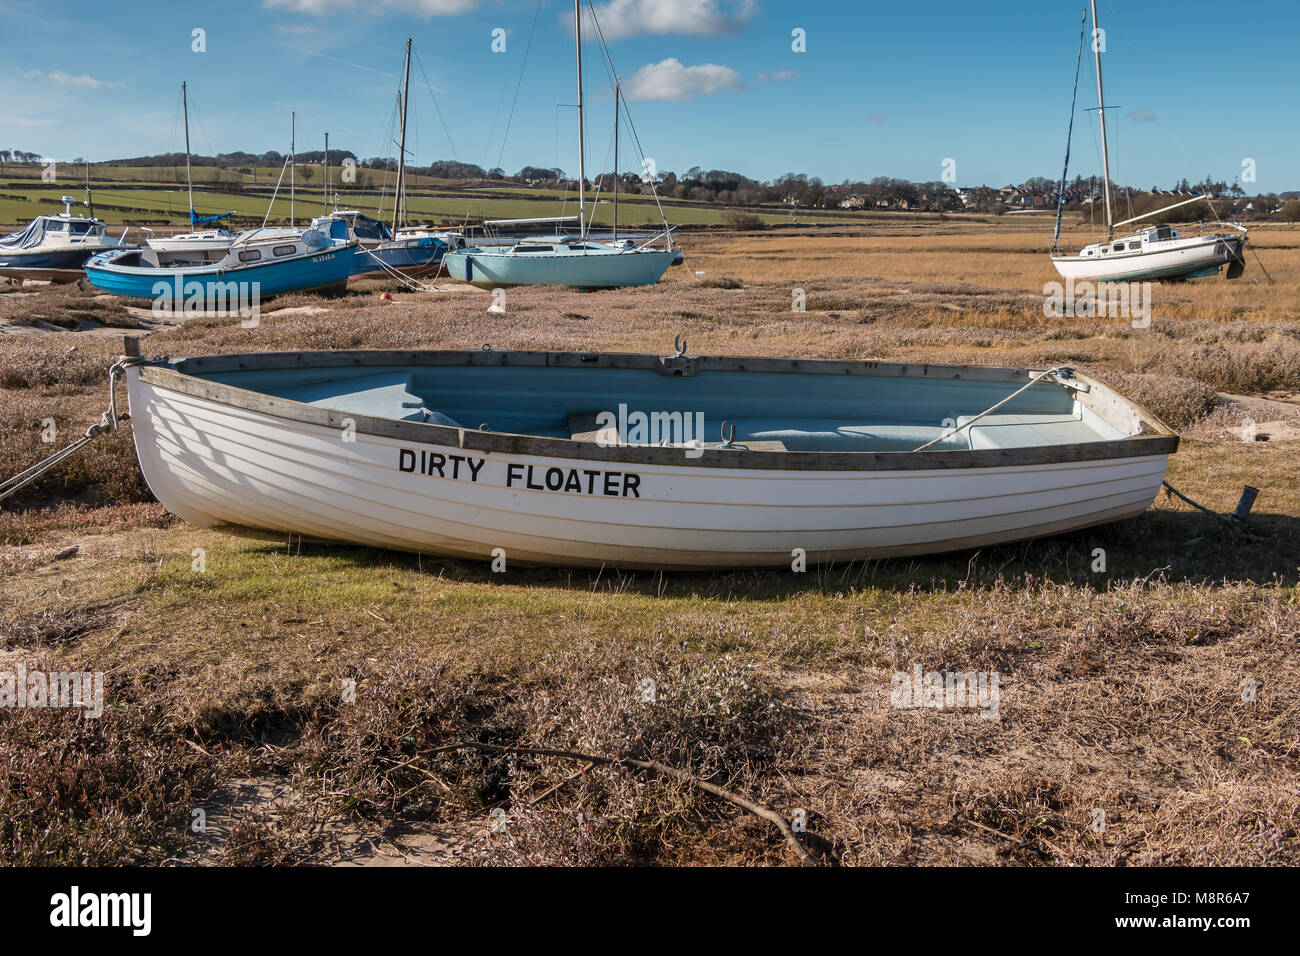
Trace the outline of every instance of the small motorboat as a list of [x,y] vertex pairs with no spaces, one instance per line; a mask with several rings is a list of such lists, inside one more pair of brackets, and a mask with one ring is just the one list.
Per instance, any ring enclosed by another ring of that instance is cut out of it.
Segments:
[[0,239],[0,276],[22,279],[27,278],[63,283],[76,281],[84,277],[83,266],[92,256],[105,251],[123,248],[123,236],[116,238],[106,235],[106,224],[99,219],[71,215],[71,206],[75,200],[67,195],[60,198],[65,205],[65,213],[38,216],[22,230]]
[[86,263],[84,271],[92,284],[105,291],[127,297],[154,299],[160,295],[186,301],[223,301],[238,289],[241,301],[262,299],[291,292],[330,292],[344,289],[352,268],[352,260],[357,248],[355,240],[333,239],[318,230],[294,231],[254,229],[239,233],[221,258],[197,265],[183,259],[177,263],[150,248],[99,254]]
[[791,359],[688,356],[683,347],[672,355],[495,351],[353,351],[212,355],[174,361],[126,359],[130,409],[138,458],[151,491],[171,512],[193,525],[270,538],[296,537],[458,557],[557,566],[706,569],[834,562],[962,550],[1062,533],[1141,515],[1153,502],[1179,438],[1148,412],[1099,381],[1065,367],[1051,370]]

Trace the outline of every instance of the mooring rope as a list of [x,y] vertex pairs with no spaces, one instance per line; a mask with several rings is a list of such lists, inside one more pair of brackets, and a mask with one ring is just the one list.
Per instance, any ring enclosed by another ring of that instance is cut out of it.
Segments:
[[0,483],[0,502],[33,482],[74,454],[102,433],[117,430],[119,423],[116,402],[116,379],[125,372],[127,362],[120,361],[112,366],[109,373],[109,406],[102,415],[99,422],[88,427],[83,436],[43,460],[12,477]]

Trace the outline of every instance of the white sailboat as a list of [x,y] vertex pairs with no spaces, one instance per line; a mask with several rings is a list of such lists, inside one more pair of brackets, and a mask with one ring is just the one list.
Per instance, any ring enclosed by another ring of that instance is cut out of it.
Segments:
[[[1211,200],[1209,193],[1114,223],[1109,173],[1109,160],[1100,44],[1095,39],[1098,35],[1096,0],[1091,1],[1103,168],[1103,194],[1106,224],[1106,240],[1084,246],[1078,253],[1064,252],[1059,243],[1065,186],[1065,173],[1062,179],[1051,259],[1059,274],[1067,279],[1110,282],[1131,281],[1176,280],[1217,274],[1224,265],[1228,265],[1227,278],[1236,278],[1244,272],[1247,229],[1235,223],[1219,224],[1232,232],[1203,228],[1193,236],[1167,225],[1150,225],[1132,233],[1115,237],[1117,229],[1191,203]],[[1068,170],[1069,140],[1067,136],[1066,163]],[[1077,94],[1078,72],[1077,66],[1075,88]]]
[[195,212],[193,193],[188,116],[187,84],[182,82],[182,93],[185,133],[187,181],[189,203],[191,232],[172,236],[148,238],[144,245],[158,254],[168,263],[189,263],[200,264],[219,260],[225,256],[235,236],[221,226],[197,231],[193,227],[208,222],[214,222],[233,214],[233,212],[211,217],[201,217]]
[[[529,238],[511,245],[473,247],[447,253],[443,260],[449,277],[488,289],[523,285],[560,285],[583,289],[649,285],[657,282],[671,264],[680,259],[680,252],[672,247],[671,231],[666,224],[663,233],[665,248],[653,248],[651,244],[658,236],[643,244],[607,243],[589,240],[586,211],[582,63],[582,15],[579,0],[574,1],[578,103],[578,227],[578,234]],[[486,222],[485,226],[562,221],[566,216],[554,219],[498,220]],[[616,111],[620,104],[616,89]]]

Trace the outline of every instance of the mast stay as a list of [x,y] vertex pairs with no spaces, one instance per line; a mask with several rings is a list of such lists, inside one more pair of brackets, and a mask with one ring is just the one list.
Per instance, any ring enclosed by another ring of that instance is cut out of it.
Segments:
[[1095,61],[1099,109],[1099,118],[1101,129],[1101,143],[1103,164],[1104,194],[1107,234],[1107,242],[1114,237],[1114,231],[1109,170],[1108,150],[1101,56],[1100,32],[1098,26],[1096,0],[1091,0],[1091,9],[1093,25],[1093,49]]
[[1052,247],[1054,252],[1059,249],[1059,240],[1061,229],[1072,137],[1073,122],[1077,103],[1078,84],[1080,72],[1087,17],[1085,13],[1081,18],[1081,25],[1079,47],[1076,65],[1076,71],[1070,116],[1062,177],[1058,193],[1057,209]]

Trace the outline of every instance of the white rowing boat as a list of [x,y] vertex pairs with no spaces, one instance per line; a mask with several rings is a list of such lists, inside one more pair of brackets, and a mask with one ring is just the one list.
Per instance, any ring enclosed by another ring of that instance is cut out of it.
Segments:
[[1179,439],[1152,415],[1095,379],[1071,371],[782,359],[478,350],[321,352],[206,356],[171,362],[128,361],[129,398],[137,451],[149,488],[170,511],[192,524],[260,536],[308,538],[468,558],[551,565],[698,568],[789,565],[802,553],[810,563],[945,552],[1055,534],[1141,515],[1153,501]]

